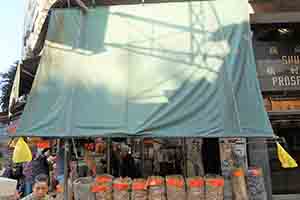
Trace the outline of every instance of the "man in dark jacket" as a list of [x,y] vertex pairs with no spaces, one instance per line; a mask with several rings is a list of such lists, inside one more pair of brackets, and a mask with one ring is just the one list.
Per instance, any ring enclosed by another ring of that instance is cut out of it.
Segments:
[[49,176],[49,172],[50,168],[47,158],[48,160],[48,155],[49,149],[46,149],[42,151],[42,153],[37,155],[35,159],[32,160],[32,164],[33,172],[32,170],[33,177],[33,181],[37,175],[38,176],[40,174],[44,174],[48,176]]
[[128,145],[124,145],[122,146],[121,161],[121,176],[124,177],[137,178],[138,174],[138,170],[135,164],[135,163],[134,159],[130,151],[130,147],[126,146]]

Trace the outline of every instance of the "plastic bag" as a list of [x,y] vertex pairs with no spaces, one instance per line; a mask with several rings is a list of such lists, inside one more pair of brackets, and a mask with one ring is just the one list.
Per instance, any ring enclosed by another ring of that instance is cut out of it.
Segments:
[[148,177],[147,183],[149,188],[148,197],[149,200],[166,200],[166,194],[165,181],[163,177],[157,176],[150,176],[152,177]]
[[113,199],[116,200],[129,200],[130,198],[130,191],[129,193],[131,183],[131,179],[129,178],[118,178],[113,181]]
[[93,178],[91,177],[80,177],[73,182],[74,200],[95,200],[95,194],[90,190],[93,183]]
[[147,181],[144,179],[134,179],[132,185],[132,187],[131,200],[146,200],[148,199],[147,188]]
[[182,200],[186,199],[185,183],[184,178],[180,175],[173,175],[171,176],[167,176],[166,179],[167,198],[169,200]]
[[201,200],[205,200],[205,180],[201,177],[189,177],[191,178],[187,178],[187,200],[195,200],[193,199]]
[[16,144],[13,154],[13,162],[15,163],[30,162],[32,159],[32,154],[30,149],[26,142],[25,142],[23,138],[19,138]]
[[281,163],[281,166],[284,168],[294,168],[298,166],[296,162],[284,149],[277,141],[276,145],[277,143],[277,151],[278,157]]
[[113,176],[106,174],[102,174],[104,175],[97,176],[96,179],[96,184],[93,185],[91,189],[92,189],[92,192],[94,192],[96,197],[96,200],[112,200],[113,198],[113,190],[112,186],[113,182]]
[[224,178],[220,176],[214,175],[207,175],[205,179],[205,199],[208,200],[223,200],[224,198]]

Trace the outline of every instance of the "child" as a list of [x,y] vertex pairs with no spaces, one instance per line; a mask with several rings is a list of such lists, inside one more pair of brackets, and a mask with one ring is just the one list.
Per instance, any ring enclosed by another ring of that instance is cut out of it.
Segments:
[[41,175],[36,176],[33,186],[33,190],[32,194],[29,195],[23,198],[22,200],[50,200],[50,198],[47,193],[48,193],[48,176],[43,174],[39,174]]

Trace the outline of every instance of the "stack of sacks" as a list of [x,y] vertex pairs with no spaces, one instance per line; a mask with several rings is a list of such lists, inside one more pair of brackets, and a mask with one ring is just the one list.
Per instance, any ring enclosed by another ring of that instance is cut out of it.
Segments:
[[105,175],[101,175],[97,177],[96,178],[96,183],[93,185],[92,190],[96,195],[96,200],[112,200],[113,198],[113,191],[112,186],[113,182],[113,178],[111,175],[103,174]]
[[205,200],[205,182],[203,178],[201,177],[191,177],[187,179],[187,200],[196,200],[194,199],[201,200]]
[[146,200],[148,199],[147,186],[147,181],[144,179],[134,179],[132,185],[132,189],[131,200]]
[[131,179],[129,178],[118,178],[113,181],[113,199],[116,200],[130,200],[130,191],[129,191],[131,183]]
[[149,194],[148,192],[149,198],[147,199],[152,200],[166,200],[166,194],[165,183],[164,178],[163,178],[159,176],[152,176],[148,178]]
[[167,199],[170,200],[182,200],[186,199],[185,184],[184,178],[180,175],[173,175],[171,176],[167,176],[166,179],[167,195]]
[[223,200],[224,198],[224,178],[220,176],[207,176],[205,179],[205,194],[206,200]]

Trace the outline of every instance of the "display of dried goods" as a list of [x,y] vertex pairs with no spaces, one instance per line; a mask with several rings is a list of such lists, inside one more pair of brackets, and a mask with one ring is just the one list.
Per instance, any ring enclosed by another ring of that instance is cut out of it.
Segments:
[[148,198],[147,185],[147,181],[144,179],[134,179],[132,185],[132,187],[131,200],[147,200]]
[[191,177],[186,180],[187,191],[187,200],[196,200],[194,199],[201,200],[205,200],[205,182],[204,178],[200,177]]
[[247,184],[248,188],[249,200],[267,200],[267,193],[265,188],[264,179],[263,173],[261,168],[258,168],[252,167],[248,169],[247,176]]
[[96,200],[112,200],[113,198],[113,190],[112,186],[113,182],[113,176],[106,174],[102,174],[104,175],[97,176],[95,180],[95,184],[92,187],[92,192],[94,192],[96,197]]
[[206,176],[205,181],[205,194],[206,200],[223,200],[224,198],[224,178],[219,176],[215,176],[209,175],[210,176]]
[[184,176],[178,175],[170,175],[165,178],[160,176],[150,176],[147,180],[142,178],[132,180],[129,178],[114,178],[112,175],[104,174],[96,177],[94,180],[90,177],[82,178],[77,179],[74,183],[74,199],[77,200],[85,199],[90,200],[197,200],[223,200],[224,196],[224,180],[222,176],[211,175],[204,178],[198,176],[187,178],[185,182]]
[[129,193],[131,183],[131,179],[129,178],[118,178],[113,181],[113,199],[116,200],[129,200],[130,198],[130,191]]
[[95,194],[90,191],[91,185],[92,187],[93,179],[90,177],[87,177],[83,178],[79,178],[75,180],[73,184],[74,192],[74,199],[77,200],[95,200]]
[[245,175],[244,170],[241,168],[237,168],[232,171],[232,179],[231,177],[232,183],[232,188],[233,200],[248,200],[247,185],[246,187]]
[[167,197],[168,200],[182,200],[186,199],[185,183],[184,178],[180,175],[173,175],[171,176],[167,176],[166,179]]
[[166,200],[166,194],[165,183],[164,178],[163,178],[159,176],[152,176],[148,178],[148,194],[149,200]]
[[96,194],[95,195],[96,200],[112,200],[113,198],[112,185],[106,184],[96,184],[92,186],[92,192]]
[[113,181],[113,176],[112,176],[109,174],[103,174],[98,176],[97,176],[95,180],[95,182],[99,184],[108,183],[112,183]]

